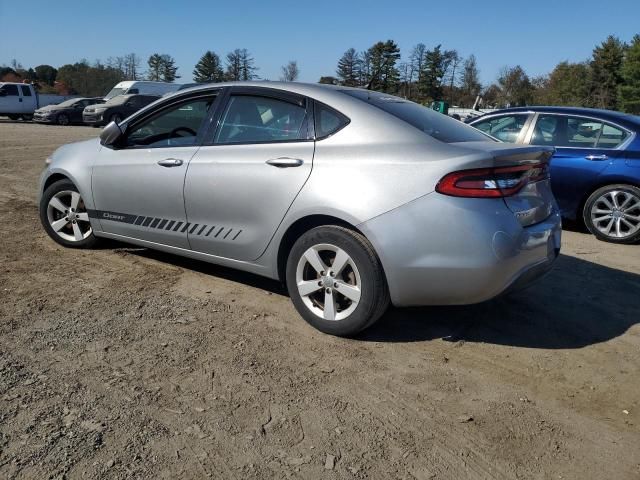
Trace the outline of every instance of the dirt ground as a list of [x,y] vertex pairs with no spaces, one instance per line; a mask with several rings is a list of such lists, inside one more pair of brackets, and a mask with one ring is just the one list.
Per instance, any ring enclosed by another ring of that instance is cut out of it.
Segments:
[[487,478],[566,479],[640,479],[640,247],[605,244],[579,231],[564,232],[562,255],[554,271],[542,282],[524,292],[477,306],[391,310],[377,325],[355,340],[338,339],[316,332],[299,318],[279,284],[265,279],[161,253],[115,244],[91,252],[65,249],[48,239],[40,225],[35,201],[38,177],[47,155],[59,145],[99,134],[93,128],[44,126],[0,120],[0,478],[116,478],[483,479]]

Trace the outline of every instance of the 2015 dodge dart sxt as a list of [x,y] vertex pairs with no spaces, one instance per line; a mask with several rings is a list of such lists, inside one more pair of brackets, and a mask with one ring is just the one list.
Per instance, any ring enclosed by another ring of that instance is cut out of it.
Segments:
[[556,204],[550,190],[547,166],[553,148],[502,144],[473,128],[407,100],[380,93],[342,87],[269,82],[212,84],[180,91],[153,103],[120,123],[110,123],[98,139],[62,146],[50,157],[40,185],[40,218],[52,239],[67,247],[92,248],[100,238],[110,238],[244,270],[286,282],[292,301],[303,318],[319,330],[336,335],[352,335],[374,323],[392,302],[395,306],[471,304],[490,299],[510,289],[526,285],[549,270],[559,252],[561,224]]

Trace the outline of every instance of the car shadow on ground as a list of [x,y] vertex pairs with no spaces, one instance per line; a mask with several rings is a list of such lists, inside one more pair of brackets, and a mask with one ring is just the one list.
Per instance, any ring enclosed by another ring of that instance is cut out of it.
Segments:
[[[610,268],[575,257],[560,255],[552,272],[529,288],[477,305],[391,309],[373,326],[355,338],[359,341],[392,342],[417,342],[438,339],[454,342],[460,341],[489,343],[532,348],[557,349],[573,349],[607,341],[623,334],[640,320],[640,275]],[[124,248],[130,253],[264,290],[287,297],[286,289],[278,282],[247,273],[153,250]]]
[[478,305],[445,307],[428,307],[408,309],[391,309],[383,319],[360,336],[362,340],[384,342],[412,342],[440,338],[446,341],[478,342],[532,348],[557,349],[573,349],[607,341],[623,334],[640,320],[640,275],[610,268],[574,257],[560,255],[552,272],[529,288]]

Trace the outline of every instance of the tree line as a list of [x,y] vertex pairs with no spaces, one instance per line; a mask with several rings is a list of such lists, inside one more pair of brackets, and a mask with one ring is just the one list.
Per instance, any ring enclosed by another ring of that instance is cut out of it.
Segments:
[[[595,47],[590,58],[580,62],[561,61],[549,74],[530,77],[521,65],[502,67],[495,81],[487,85],[481,84],[478,63],[474,54],[464,58],[454,49],[447,49],[438,44],[430,48],[419,42],[403,57],[399,47],[394,40],[378,41],[363,52],[349,47],[338,60],[335,74],[320,77],[319,82],[340,85],[367,88],[401,96],[425,104],[439,100],[447,101],[451,106],[472,107],[479,96],[483,107],[497,107],[535,105],[579,106],[620,110],[640,115],[640,34],[627,43],[612,35]],[[54,91],[62,86],[72,93],[90,96],[104,95],[115,83],[124,80],[149,80],[171,82],[181,78],[173,57],[167,54],[154,53],[148,58],[146,71],[142,72],[142,60],[135,52],[123,56],[111,57],[104,63],[97,61],[92,64],[85,60],[55,68],[49,65],[42,65],[26,70],[15,59],[11,65],[0,67],[0,81],[37,81],[42,91]],[[259,70],[253,57],[246,48],[232,50],[222,58],[212,50],[206,51],[193,68],[193,82],[200,83],[257,79]],[[297,61],[291,60],[281,68],[280,81],[296,81],[300,74]]]

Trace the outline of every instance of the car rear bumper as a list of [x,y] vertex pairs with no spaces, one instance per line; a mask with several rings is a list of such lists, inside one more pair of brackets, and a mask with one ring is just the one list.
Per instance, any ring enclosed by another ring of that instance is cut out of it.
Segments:
[[389,286],[392,303],[397,306],[448,305],[472,304],[486,301],[512,289],[523,288],[548,272],[559,254],[561,237],[561,220],[556,207],[548,218],[534,225],[523,227],[501,199],[478,199],[456,198],[432,193],[364,223],[359,226],[364,235],[371,241],[382,262]]

